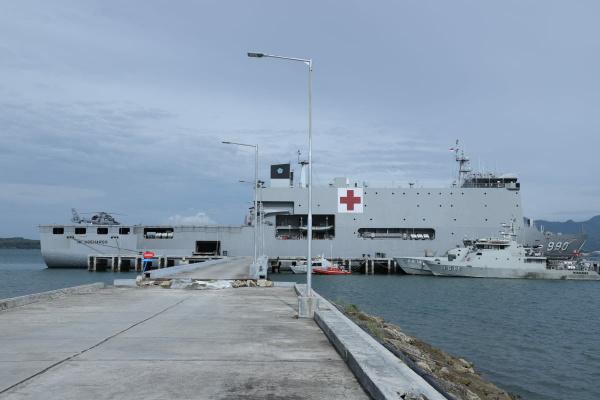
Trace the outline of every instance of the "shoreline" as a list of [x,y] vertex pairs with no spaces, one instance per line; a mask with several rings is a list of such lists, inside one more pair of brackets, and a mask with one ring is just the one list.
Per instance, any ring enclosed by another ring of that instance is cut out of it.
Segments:
[[493,383],[482,378],[476,371],[472,363],[460,357],[456,357],[417,338],[403,332],[399,326],[386,322],[383,318],[364,313],[354,305],[333,303],[338,309],[358,326],[389,350],[397,357],[437,389],[450,396],[450,398],[473,400],[517,400],[522,398],[518,395],[510,393],[500,388]]

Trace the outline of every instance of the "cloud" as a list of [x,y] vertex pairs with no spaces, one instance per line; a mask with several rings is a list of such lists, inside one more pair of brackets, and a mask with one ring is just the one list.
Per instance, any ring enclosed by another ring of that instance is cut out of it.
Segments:
[[38,184],[10,183],[0,183],[0,200],[17,204],[41,205],[46,204],[68,204],[72,202],[97,198],[105,196],[105,192],[95,189],[56,185]]
[[169,217],[168,220],[169,224],[181,226],[198,225],[214,225],[217,223],[204,212],[197,212],[196,214],[187,216],[183,216],[178,214]]

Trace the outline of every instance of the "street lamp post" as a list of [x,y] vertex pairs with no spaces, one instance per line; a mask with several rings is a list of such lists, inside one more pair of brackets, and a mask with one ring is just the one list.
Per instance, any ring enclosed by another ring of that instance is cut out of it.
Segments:
[[[264,188],[264,181],[258,179],[258,184],[257,189],[259,190],[258,199],[259,206],[258,215],[258,223],[259,227],[258,232],[258,237],[262,238],[260,239],[258,248],[258,252],[259,256],[266,255],[265,238],[265,215],[263,203],[262,198],[262,188]],[[239,180],[239,183],[245,183],[253,185],[256,183],[245,180]]]
[[[312,287],[311,283],[312,271],[312,59],[307,59],[288,57],[262,53],[248,52],[248,57],[257,58],[270,58],[301,62],[308,66],[308,206],[307,229],[307,284],[306,297],[312,297]],[[312,311],[308,313],[312,315]]]
[[254,249],[254,257],[253,261],[255,266],[257,263],[258,254],[257,243],[257,230],[258,226],[257,213],[258,202],[257,197],[258,175],[258,151],[259,147],[257,143],[256,145],[234,142],[226,141],[222,141],[223,144],[242,146],[247,147],[251,147],[255,149],[255,160],[254,183],[254,231],[253,235]]

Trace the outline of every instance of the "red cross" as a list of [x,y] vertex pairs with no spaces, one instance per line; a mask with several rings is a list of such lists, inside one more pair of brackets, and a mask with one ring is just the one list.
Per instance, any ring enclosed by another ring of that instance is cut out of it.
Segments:
[[361,197],[354,197],[354,190],[347,190],[347,195],[345,196],[340,197],[340,204],[346,204],[347,206],[347,210],[349,211],[353,211],[354,209],[354,205],[356,204],[360,204],[361,202]]

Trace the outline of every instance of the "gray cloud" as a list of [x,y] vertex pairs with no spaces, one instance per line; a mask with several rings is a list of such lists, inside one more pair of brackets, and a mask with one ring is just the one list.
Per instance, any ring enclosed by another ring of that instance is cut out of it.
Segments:
[[456,171],[448,147],[459,137],[474,161],[489,170],[517,172],[522,180],[525,212],[536,218],[579,216],[597,211],[599,179],[595,173],[600,122],[596,116],[600,103],[600,82],[596,78],[600,63],[597,16],[600,6],[591,0],[568,4],[560,1],[481,3],[467,1],[381,2],[376,5],[362,2],[297,4],[277,1],[232,3],[207,1],[190,4],[169,4],[157,2],[59,1],[46,4],[27,0],[6,4],[0,16],[0,168],[8,173],[0,175],[0,235],[19,234],[36,236],[36,224],[68,220],[70,207],[113,210],[125,213],[129,222],[163,222],[171,216],[190,216],[201,210],[220,223],[241,223],[252,193],[237,180],[252,178],[253,152],[220,144],[223,139],[260,144],[263,179],[269,162],[295,161],[297,149],[306,154],[306,68],[300,64],[247,59],[244,52],[254,49],[314,58],[314,169],[316,182],[327,183],[332,177],[345,175],[372,184],[450,185]]

